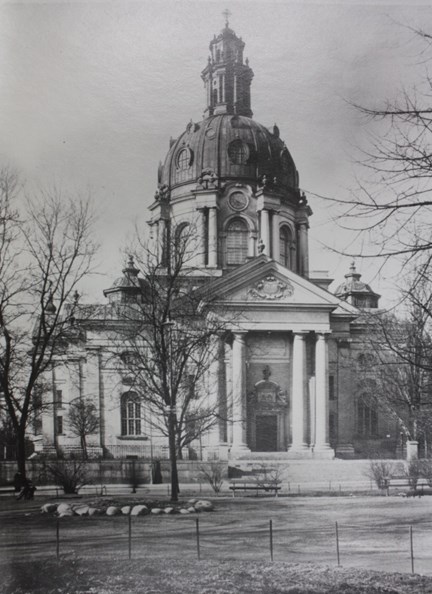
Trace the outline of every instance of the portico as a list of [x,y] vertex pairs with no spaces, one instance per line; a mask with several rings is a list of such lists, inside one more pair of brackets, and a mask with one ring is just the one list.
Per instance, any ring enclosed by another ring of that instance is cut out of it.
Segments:
[[[311,332],[269,332],[265,334],[244,331],[233,333],[231,355],[225,371],[232,375],[231,414],[228,422],[232,427],[229,445],[232,458],[244,457],[257,452],[287,452],[288,458],[320,457],[331,458],[334,454],[329,444],[328,389],[328,334]],[[274,357],[273,352],[281,341],[288,346],[282,357]],[[254,357],[253,349],[265,340],[264,351],[259,358]],[[263,378],[257,382],[253,381],[261,371]]]
[[225,434],[231,458],[253,457],[254,452],[285,452],[287,458],[334,457],[334,452],[329,443],[329,341],[332,335],[330,313],[336,309],[338,302],[333,296],[295,273],[286,269],[264,254],[215,282],[215,289],[224,291],[224,305],[237,321],[226,340],[224,362],[227,417]]

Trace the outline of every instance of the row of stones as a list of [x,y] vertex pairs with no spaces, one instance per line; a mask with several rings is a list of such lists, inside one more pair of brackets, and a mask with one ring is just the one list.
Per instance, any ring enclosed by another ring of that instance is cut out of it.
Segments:
[[90,516],[103,514],[108,516],[125,515],[137,516],[151,514],[155,515],[166,514],[173,514],[178,513],[182,515],[204,511],[212,511],[214,507],[211,501],[205,500],[199,500],[193,499],[188,501],[185,507],[173,508],[175,507],[167,507],[163,508],[157,507],[149,509],[148,506],[142,504],[133,506],[127,505],[122,507],[114,506],[110,506],[105,509],[93,507],[88,505],[72,505],[65,503],[46,503],[41,508],[41,512],[48,514],[56,513],[58,517],[75,516]]

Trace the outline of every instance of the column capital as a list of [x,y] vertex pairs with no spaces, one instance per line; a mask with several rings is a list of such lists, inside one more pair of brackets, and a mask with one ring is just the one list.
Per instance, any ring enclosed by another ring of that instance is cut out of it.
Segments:
[[327,331],[316,331],[315,333],[318,340],[327,340],[330,336],[333,333],[329,330],[325,330]]
[[294,330],[293,332],[293,336],[296,337],[303,339],[309,334],[310,334],[310,331],[306,330]]
[[242,330],[238,331],[232,331],[233,336],[235,340],[242,342],[246,341],[245,340],[245,338],[248,333],[248,331]]

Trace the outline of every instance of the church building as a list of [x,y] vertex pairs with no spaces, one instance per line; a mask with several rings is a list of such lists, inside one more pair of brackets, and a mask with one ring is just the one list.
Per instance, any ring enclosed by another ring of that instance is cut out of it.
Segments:
[[[218,379],[212,384],[210,397],[229,413],[190,446],[186,456],[208,459],[254,459],[261,458],[313,459],[341,457],[365,457],[372,451],[396,451],[398,431],[396,423],[381,415],[357,374],[364,358],[364,312],[378,307],[379,296],[363,282],[353,264],[334,294],[328,290],[333,279],[310,268],[308,238],[313,206],[301,188],[298,170],[276,124],[269,129],[253,119],[251,87],[254,74],[244,53],[245,44],[227,24],[210,42],[208,60],[201,74],[205,91],[204,120],[190,121],[170,145],[166,159],[159,165],[157,190],[150,208],[149,233],[161,264],[167,257],[167,237],[180,237],[194,228],[194,245],[189,262],[199,283],[208,283],[213,293],[223,296],[225,306],[237,320],[222,339],[211,373]],[[104,456],[163,456],[167,451],[166,438],[156,433],[142,403],[110,362],[109,337],[115,327],[112,312],[115,304],[128,299],[140,285],[138,270],[131,258],[120,276],[104,293],[107,301],[95,319],[82,319],[80,336],[67,347],[68,366],[55,368],[52,378],[51,408],[44,411],[38,429],[41,450],[67,452],[79,447],[79,438],[68,428],[68,404],[79,395],[92,398],[99,418],[99,429],[88,438],[89,451]]]

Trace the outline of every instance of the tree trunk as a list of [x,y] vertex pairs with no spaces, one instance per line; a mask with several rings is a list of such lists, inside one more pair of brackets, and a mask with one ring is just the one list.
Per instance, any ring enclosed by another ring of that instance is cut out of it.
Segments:
[[176,440],[175,427],[176,425],[175,420],[175,416],[171,410],[169,417],[169,425],[168,429],[169,433],[169,449],[171,468],[171,499],[174,503],[178,501],[179,487],[178,479],[177,462],[177,455]]
[[82,450],[83,460],[87,460],[88,458],[87,450],[86,437],[84,434],[82,437],[81,435],[81,446]]
[[22,474],[25,479],[26,475],[26,462],[25,439],[25,427],[23,430],[20,426],[17,430],[16,447],[16,456],[18,468],[18,471]]

